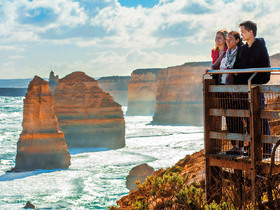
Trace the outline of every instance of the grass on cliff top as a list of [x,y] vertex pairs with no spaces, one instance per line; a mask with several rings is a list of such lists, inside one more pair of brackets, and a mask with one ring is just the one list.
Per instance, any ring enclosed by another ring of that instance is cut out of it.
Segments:
[[189,176],[187,175],[185,176],[179,175],[183,168],[179,166],[175,166],[164,170],[159,170],[153,175],[147,178],[145,182],[141,185],[140,182],[136,182],[138,189],[137,191],[131,191],[130,194],[122,198],[117,202],[118,206],[113,206],[109,207],[110,210],[123,209],[191,209],[234,209],[234,205],[228,202],[222,201],[218,204],[214,202],[207,204],[205,200],[204,182],[200,183],[194,183],[188,184]]

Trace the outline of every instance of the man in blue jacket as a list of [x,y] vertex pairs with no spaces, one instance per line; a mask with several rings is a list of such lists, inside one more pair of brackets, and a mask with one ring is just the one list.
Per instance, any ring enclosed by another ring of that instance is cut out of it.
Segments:
[[[233,68],[236,69],[257,68],[266,67],[270,67],[270,62],[269,57],[265,43],[264,38],[256,38],[257,31],[257,27],[255,23],[251,21],[243,21],[239,26],[241,30],[241,35],[246,44],[240,47],[236,57],[236,61]],[[266,73],[258,73],[251,82],[254,84],[264,84],[270,81],[270,72]],[[247,84],[250,77],[253,73],[243,73],[234,76],[234,84]]]

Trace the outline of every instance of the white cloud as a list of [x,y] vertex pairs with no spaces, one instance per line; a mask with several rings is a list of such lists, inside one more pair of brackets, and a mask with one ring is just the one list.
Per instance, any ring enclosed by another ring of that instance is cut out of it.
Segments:
[[4,4],[0,5],[1,9],[3,13],[1,16],[0,36],[10,39],[30,40],[34,40],[38,39],[38,33],[41,33],[53,28],[58,28],[64,26],[71,27],[75,27],[80,24],[85,24],[88,17],[84,9],[80,6],[78,2],[74,2],[70,0],[58,0],[54,1],[42,0],[33,1],[23,0],[19,0],[15,1],[8,1]]
[[[6,54],[7,58],[13,59],[14,68],[19,68],[24,64],[24,73],[28,70],[32,73],[38,71],[39,63],[43,66],[50,63],[62,74],[79,70],[87,72],[90,76],[117,75],[129,75],[135,68],[143,68],[164,67],[182,64],[189,61],[210,60],[210,51],[214,44],[215,32],[224,27],[230,30],[239,30],[238,26],[240,22],[249,19],[258,23],[258,36],[265,38],[270,54],[279,52],[280,39],[278,33],[280,29],[278,8],[280,8],[280,1],[244,0],[234,0],[230,1],[218,0],[160,0],[159,4],[151,8],[145,8],[141,6],[128,8],[120,5],[117,0],[98,1],[80,0],[58,0],[54,1],[46,0],[27,1],[23,0],[0,2],[0,51],[16,51],[25,51],[24,58],[18,60],[15,54]],[[36,56],[36,66],[31,60]],[[2,65],[11,66],[12,63],[2,63]]]
[[23,59],[24,57],[25,56],[15,55],[13,56],[9,56],[9,59]]
[[8,67],[13,67],[14,66],[14,62],[12,61],[8,61],[10,62],[4,62],[2,63],[2,67],[5,67],[3,68]]
[[4,50],[7,51],[5,50],[12,51],[21,51],[21,52],[25,51],[25,49],[21,47],[9,45],[4,45],[0,46],[0,51],[3,50]]

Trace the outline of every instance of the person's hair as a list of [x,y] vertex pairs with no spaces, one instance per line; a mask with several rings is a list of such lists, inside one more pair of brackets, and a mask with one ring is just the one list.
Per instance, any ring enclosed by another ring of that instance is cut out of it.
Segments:
[[[225,40],[226,40],[226,39],[228,32],[226,29],[222,29],[218,31],[217,30],[216,35],[219,33],[222,35]],[[213,50],[218,50],[219,48],[215,43],[215,48],[214,46]],[[226,44],[225,42],[225,46],[226,48]]]
[[234,37],[236,40],[239,39],[239,43],[238,41],[237,45],[239,47],[243,45],[242,38],[239,33],[240,32],[235,31],[231,31],[227,34],[230,35],[234,36]]
[[245,21],[241,23],[240,22],[239,27],[244,26],[244,28],[248,31],[252,30],[255,37],[256,37],[257,33],[257,24],[251,21]]

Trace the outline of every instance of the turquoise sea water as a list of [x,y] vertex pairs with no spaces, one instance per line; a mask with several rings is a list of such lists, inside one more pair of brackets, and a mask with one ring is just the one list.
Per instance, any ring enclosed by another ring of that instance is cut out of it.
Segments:
[[125,185],[126,177],[131,169],[139,164],[146,163],[156,169],[169,167],[175,164],[178,160],[203,148],[203,127],[185,126],[160,126],[146,125],[152,120],[151,116],[125,116],[126,128],[126,147],[115,150],[108,150],[105,148],[70,149],[71,159],[71,167],[67,170],[39,170],[30,172],[14,173],[8,173],[4,172],[15,166],[16,144],[22,131],[23,97],[0,97],[0,209],[20,209],[29,201],[35,205],[37,209],[107,209],[111,205],[116,205],[116,201],[129,192]]

